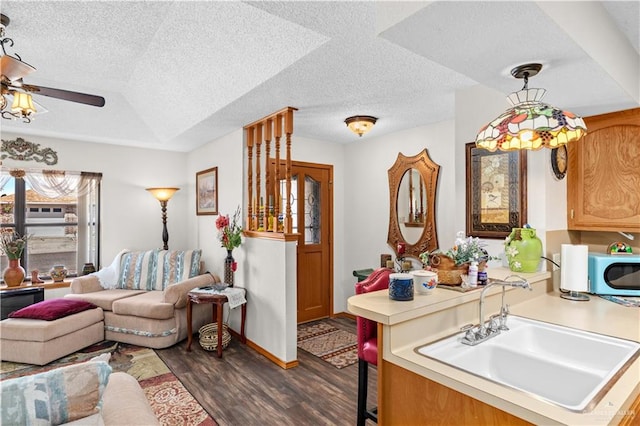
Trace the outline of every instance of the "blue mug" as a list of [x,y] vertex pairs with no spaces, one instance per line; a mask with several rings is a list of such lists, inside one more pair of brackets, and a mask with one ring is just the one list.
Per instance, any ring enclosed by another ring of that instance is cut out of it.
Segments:
[[390,299],[398,301],[410,301],[414,299],[414,288],[413,277],[411,274],[403,273],[394,273],[389,275],[390,282],[389,283],[389,295]]

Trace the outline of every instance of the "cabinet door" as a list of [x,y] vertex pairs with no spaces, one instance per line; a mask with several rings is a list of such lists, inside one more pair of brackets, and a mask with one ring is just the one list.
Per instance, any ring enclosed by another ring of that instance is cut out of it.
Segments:
[[568,145],[569,165],[567,173],[567,189],[568,229],[575,230],[626,231],[631,232],[640,231],[640,108],[585,118],[588,133],[582,140]]

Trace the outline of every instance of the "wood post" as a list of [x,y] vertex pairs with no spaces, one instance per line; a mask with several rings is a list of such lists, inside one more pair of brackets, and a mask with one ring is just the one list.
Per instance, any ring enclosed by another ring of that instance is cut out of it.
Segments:
[[[279,111],[250,124],[245,126],[248,160],[248,175],[247,228],[251,231],[264,231],[292,233],[291,196],[291,142],[293,131],[293,115],[297,108],[287,107]],[[286,143],[286,149],[284,165],[285,194],[282,194],[282,177],[281,140],[284,132]],[[271,140],[275,141],[274,151],[275,159],[272,159]],[[264,153],[265,157],[263,162],[261,149],[263,142],[265,146]],[[279,219],[283,210],[286,212],[281,223]],[[254,146],[255,148],[255,169],[254,166]],[[265,184],[262,190],[263,176]],[[261,167],[264,163],[264,173]],[[286,204],[281,202],[286,198]]]

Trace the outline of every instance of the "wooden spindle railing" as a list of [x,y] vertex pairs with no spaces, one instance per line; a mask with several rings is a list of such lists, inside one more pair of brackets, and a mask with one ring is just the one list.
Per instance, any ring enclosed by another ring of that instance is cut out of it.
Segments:
[[[248,231],[282,233],[291,234],[293,226],[291,208],[291,142],[293,131],[293,115],[297,108],[287,107],[245,126],[248,160],[248,176],[247,225]],[[284,133],[285,140],[284,177],[283,172],[281,153],[281,140]],[[281,193],[281,183],[284,179],[285,194]],[[264,161],[262,157],[262,147],[264,143]],[[274,144],[272,153],[272,139]]]

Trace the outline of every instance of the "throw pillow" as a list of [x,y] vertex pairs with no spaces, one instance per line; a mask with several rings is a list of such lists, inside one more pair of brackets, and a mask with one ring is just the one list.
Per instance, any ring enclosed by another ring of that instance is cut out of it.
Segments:
[[202,253],[201,249],[194,250],[174,251],[167,251],[163,253],[162,262],[163,260],[163,272],[162,287],[157,290],[164,290],[171,284],[178,283],[199,275],[201,255]]
[[9,318],[21,318],[36,319],[50,321],[65,317],[74,314],[90,309],[98,307],[92,303],[86,301],[63,298],[45,300],[28,306],[9,314]]
[[141,290],[154,290],[157,282],[161,282],[162,276],[158,271],[160,263],[159,260],[159,249],[154,250],[138,252],[130,252],[126,253],[121,256],[118,283],[116,287],[120,289]]
[[25,424],[45,424],[58,425],[76,420],[98,413],[102,404],[102,397],[112,369],[105,361],[76,364],[33,375],[2,381],[0,385],[2,402],[0,423],[10,425]]

